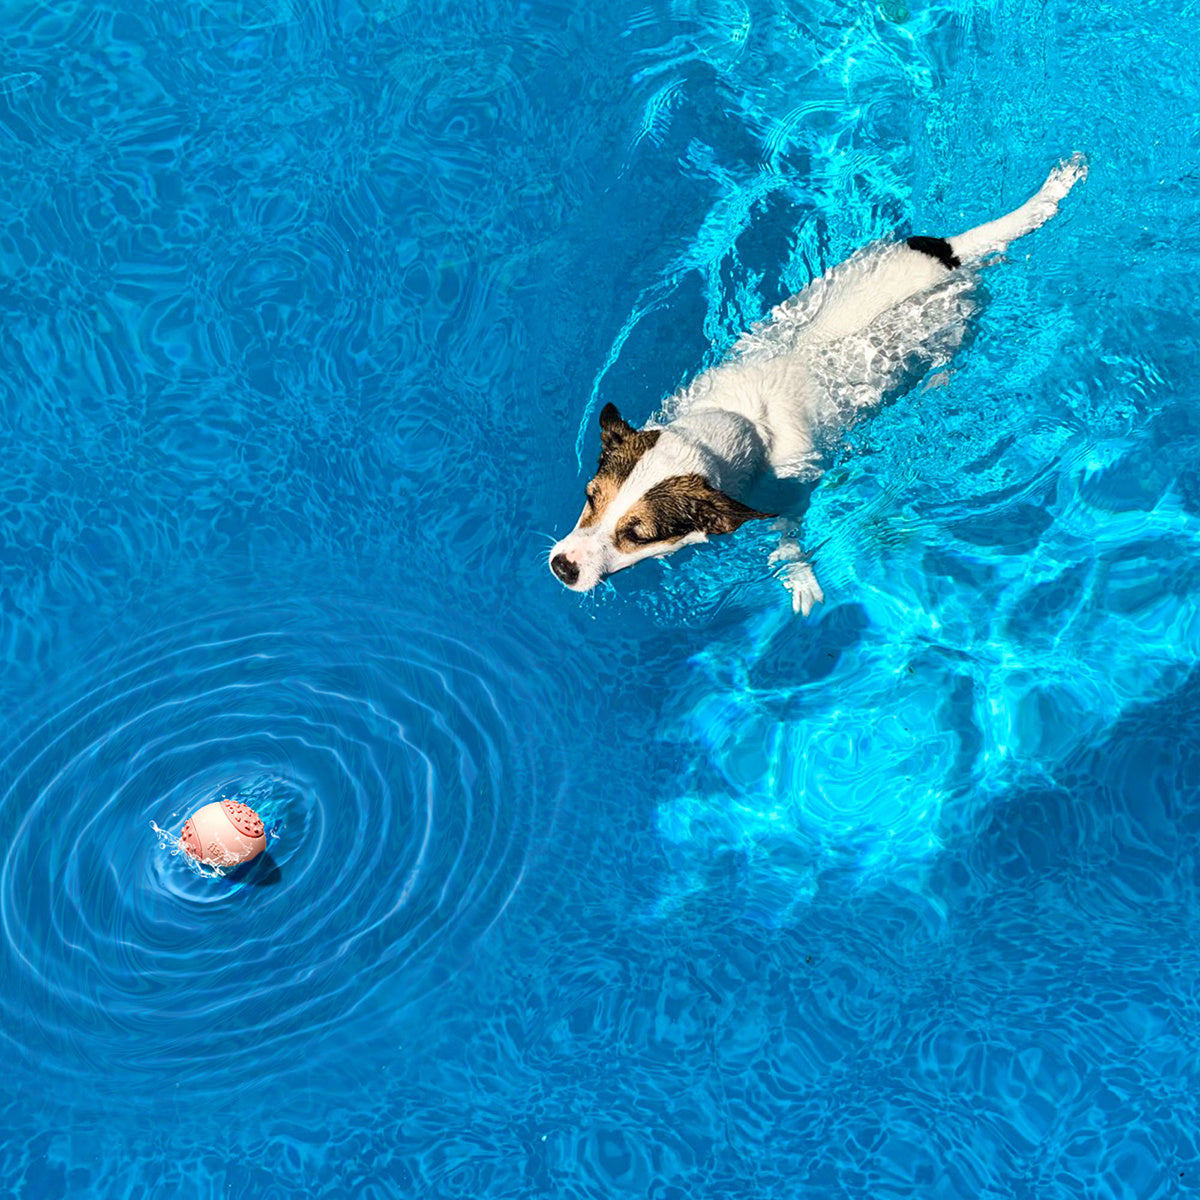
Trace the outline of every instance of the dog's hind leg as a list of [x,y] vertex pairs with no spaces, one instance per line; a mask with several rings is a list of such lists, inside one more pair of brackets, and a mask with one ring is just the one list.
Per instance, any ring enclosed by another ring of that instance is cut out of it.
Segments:
[[1056,214],[1059,204],[1075,184],[1087,176],[1087,165],[1084,155],[1077,153],[1056,165],[1038,192],[1017,209],[1002,217],[965,232],[942,243],[957,261],[949,265],[971,262],[990,254],[1002,252],[1011,242],[1035,230]]

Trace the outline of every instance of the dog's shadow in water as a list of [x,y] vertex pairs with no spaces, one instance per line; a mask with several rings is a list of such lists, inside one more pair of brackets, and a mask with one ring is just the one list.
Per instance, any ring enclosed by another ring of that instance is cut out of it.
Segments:
[[777,477],[768,475],[757,482],[752,490],[751,505],[759,510],[772,513],[798,526],[811,502],[811,498],[819,480],[801,480]]

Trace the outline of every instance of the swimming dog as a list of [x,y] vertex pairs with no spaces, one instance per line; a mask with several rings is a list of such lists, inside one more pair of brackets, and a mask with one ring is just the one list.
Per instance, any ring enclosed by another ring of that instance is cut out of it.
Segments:
[[[777,517],[740,501],[763,476],[810,485],[821,476],[840,435],[862,414],[905,390],[958,350],[974,307],[974,271],[1053,217],[1067,192],[1088,173],[1082,154],[1059,162],[1035,195],[1011,213],[951,238],[912,237],[904,241],[872,243],[773,309],[767,318],[739,339],[728,356],[669,399],[658,416],[636,430],[610,402],[600,412],[601,455],[576,527],[550,549],[549,567],[564,586],[583,593],[629,565],[737,530],[746,521]],[[771,557],[798,613],[806,615],[825,597],[787,519],[778,526],[783,537]]]

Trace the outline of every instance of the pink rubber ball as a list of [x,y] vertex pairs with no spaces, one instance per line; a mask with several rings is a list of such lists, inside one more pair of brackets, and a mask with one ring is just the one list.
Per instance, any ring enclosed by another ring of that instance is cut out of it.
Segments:
[[252,860],[266,848],[266,837],[263,822],[255,811],[242,803],[226,799],[203,806],[184,824],[181,840],[184,851],[191,857],[209,866],[232,867]]

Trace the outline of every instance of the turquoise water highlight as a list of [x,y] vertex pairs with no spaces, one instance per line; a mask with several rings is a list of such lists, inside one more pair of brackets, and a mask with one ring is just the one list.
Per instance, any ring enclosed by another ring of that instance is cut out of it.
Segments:
[[[1197,93],[1193,12],[1011,4],[678,3],[589,6],[209,0],[197,5],[9,4],[0,27],[0,697],[0,1039],[0,1195],[190,1197],[1174,1197],[1196,1189],[1197,782],[1195,316]],[[583,602],[550,577],[543,548],[574,521],[604,402],[639,422],[774,304],[875,236],[952,232],[1013,206],[1072,149],[1088,153],[1092,174],[1055,219],[992,271],[971,344],[946,373],[857,428],[814,496],[804,531],[828,599],[810,621],[792,619],[761,530],[630,572]],[[279,829],[272,870],[254,880],[201,880],[158,842],[202,801],[251,793]]]

